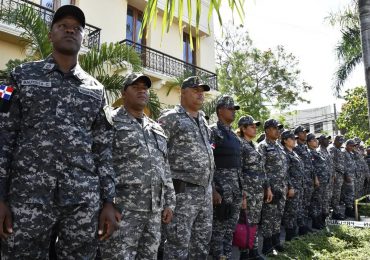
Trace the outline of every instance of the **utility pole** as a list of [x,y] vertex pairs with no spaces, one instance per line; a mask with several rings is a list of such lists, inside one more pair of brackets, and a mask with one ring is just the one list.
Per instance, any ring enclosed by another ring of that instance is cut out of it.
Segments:
[[368,110],[369,128],[370,131],[370,0],[359,0],[358,3],[360,19],[361,37],[363,57],[363,59],[365,70],[365,75],[367,91]]
[[337,121],[337,114],[336,105],[334,102],[333,106],[334,110],[334,121],[335,119],[334,123],[334,127],[335,131],[334,130],[335,135],[338,135],[338,129],[336,121]]

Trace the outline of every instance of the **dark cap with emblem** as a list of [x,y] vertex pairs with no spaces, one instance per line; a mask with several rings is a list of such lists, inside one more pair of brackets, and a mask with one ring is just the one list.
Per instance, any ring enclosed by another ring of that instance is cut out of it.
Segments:
[[326,139],[329,140],[331,139],[331,136],[326,136],[325,134],[321,134],[318,138],[319,141],[322,141]]
[[288,130],[286,130],[281,133],[281,138],[282,140],[286,140],[286,139],[290,138],[295,140],[295,135],[292,131]]
[[294,131],[294,134],[297,135],[301,132],[304,132],[309,133],[309,130],[300,125],[301,126],[297,126]]
[[337,142],[341,144],[345,143],[345,138],[341,135],[337,135],[336,137],[335,135],[334,142]]
[[203,91],[210,91],[210,87],[197,76],[192,76],[187,78],[183,81],[183,82],[181,86],[182,89],[188,88],[192,88],[201,87],[205,90]]
[[231,96],[225,95],[224,95],[219,98],[218,99],[216,105],[216,109],[220,108],[221,107],[232,108],[236,110],[239,110],[240,108],[240,106],[234,102],[234,100]]
[[256,121],[252,116],[248,115],[247,116],[243,116],[239,119],[238,123],[238,127],[249,125],[251,125],[256,124],[257,128],[261,124],[260,121]]
[[310,132],[307,136],[307,142],[311,141],[312,140],[316,139],[316,138],[315,134],[311,133]]
[[346,141],[346,145],[354,145],[352,146],[356,145],[355,141],[353,139],[349,139]]
[[60,7],[59,7],[54,14],[53,19],[51,25],[52,26],[58,21],[67,16],[71,16],[75,18],[79,21],[80,25],[84,28],[85,28],[85,16],[82,10],[76,6],[74,5],[64,5]]
[[139,73],[132,73],[127,76],[126,77],[123,83],[123,88],[125,91],[127,87],[133,84],[138,80],[140,79],[144,80],[145,83],[148,88],[150,88],[152,83],[149,77],[143,74]]
[[264,125],[264,129],[266,129],[270,127],[275,127],[281,129],[284,127],[284,126],[277,121],[278,120],[273,119],[269,119],[265,121]]

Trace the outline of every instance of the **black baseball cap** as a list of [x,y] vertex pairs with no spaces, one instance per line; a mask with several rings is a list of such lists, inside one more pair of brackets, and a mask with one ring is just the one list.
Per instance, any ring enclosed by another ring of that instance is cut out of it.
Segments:
[[320,141],[327,139],[330,140],[331,138],[331,136],[326,136],[325,134],[321,134],[318,138],[319,142]]
[[265,121],[264,125],[264,129],[266,129],[270,127],[276,127],[280,129],[282,129],[284,126],[277,121],[278,120],[273,119],[269,119]]
[[183,82],[180,89],[191,88],[201,87],[205,90],[203,91],[210,91],[210,87],[197,76],[193,76],[186,78]]
[[85,16],[82,10],[78,7],[74,5],[64,5],[60,7],[59,7],[54,14],[51,26],[52,27],[54,23],[67,16],[71,16],[77,19],[82,27],[85,28],[86,23],[85,22]]
[[309,130],[300,125],[301,126],[297,126],[294,131],[294,134],[297,135],[301,132],[304,132],[309,133]]
[[295,135],[292,131],[288,130],[286,130],[282,132],[281,135],[281,139],[285,140],[289,138],[290,138],[295,140],[296,139]]
[[316,138],[315,134],[311,133],[310,132],[307,136],[307,142],[312,141],[310,140],[316,139]]
[[257,127],[261,125],[260,121],[256,121],[252,116],[248,115],[247,116],[243,116],[239,119],[238,123],[238,127],[244,126],[247,125],[251,125],[256,124]]

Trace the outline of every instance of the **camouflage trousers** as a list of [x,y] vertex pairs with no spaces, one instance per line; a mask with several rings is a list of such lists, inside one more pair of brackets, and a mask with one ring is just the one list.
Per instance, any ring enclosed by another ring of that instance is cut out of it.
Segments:
[[302,198],[303,188],[294,188],[295,193],[293,198],[287,198],[283,217],[283,224],[286,229],[292,229],[302,225],[303,217]]
[[303,226],[307,226],[309,225],[309,221],[311,217],[310,214],[312,209],[311,207],[311,203],[312,197],[314,190],[313,180],[309,178],[306,178],[304,181],[303,186],[302,203],[303,215],[302,224]]
[[214,211],[213,220],[212,232],[211,245],[211,254],[218,259],[222,255],[226,256],[227,258],[231,258],[232,252],[232,244],[233,234],[237,223],[239,218],[240,209],[242,200],[242,189],[240,181],[240,169],[216,169],[214,176],[214,180],[217,185],[219,185],[222,191],[222,196],[223,202],[229,206],[229,216],[224,220],[220,220],[216,215],[216,211]]
[[344,203],[347,209],[348,208],[353,208],[354,206],[354,176],[351,176],[351,180],[350,182],[344,181],[342,186],[341,195],[341,199]]
[[2,242],[2,259],[48,259],[50,239],[53,226],[57,223],[57,230],[58,240],[56,244],[56,251],[58,259],[95,259],[97,248],[97,228],[98,224],[99,202],[94,205],[85,204],[62,206],[20,203],[10,203],[10,207],[13,219],[13,233],[9,236],[7,240]]
[[126,260],[143,259],[157,259],[157,254],[161,236],[161,212],[147,212],[131,211],[125,208],[122,213],[122,219],[119,225],[119,229],[114,233],[111,238],[106,241],[100,243],[100,250],[102,259],[122,259]]
[[212,220],[213,216],[212,197],[212,186],[210,185],[206,187],[199,186],[195,187],[186,187],[185,192],[176,194],[176,206],[173,219],[171,223],[165,225],[165,235],[167,240],[164,246],[164,259],[175,259],[179,260],[188,259],[207,259],[212,231]]
[[328,187],[328,183],[324,181],[319,180],[319,186],[314,188],[314,191],[312,196],[311,207],[312,210],[311,215],[314,218],[322,215],[323,214],[329,214],[329,206]]
[[258,176],[245,175],[244,180],[246,189],[245,191],[247,195],[247,213],[248,223],[252,225],[256,225],[260,223],[262,207],[263,203],[264,195],[264,190],[263,186],[264,178],[265,177],[256,175]]
[[261,225],[260,229],[262,233],[263,237],[271,237],[275,234],[280,233],[280,229],[283,215],[285,206],[287,190],[287,186],[279,183],[279,186],[276,182],[276,184],[271,184],[272,191],[275,198],[272,202],[268,203],[263,203],[261,215]]
[[356,175],[354,182],[354,198],[357,199],[363,196],[364,194],[365,176],[365,174],[364,173],[360,173]]
[[339,214],[341,210],[340,211],[341,205],[341,192],[343,184],[343,177],[340,173],[336,173],[335,179],[334,181],[332,197],[331,202],[334,214]]

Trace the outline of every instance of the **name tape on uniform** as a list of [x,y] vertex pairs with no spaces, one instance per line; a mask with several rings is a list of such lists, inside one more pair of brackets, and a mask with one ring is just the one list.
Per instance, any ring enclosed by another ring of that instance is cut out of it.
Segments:
[[327,220],[327,224],[330,225],[346,225],[351,227],[355,227],[370,228],[370,222],[353,221],[347,220],[349,221],[343,220]]
[[33,79],[29,80],[22,80],[21,83],[23,85],[34,85],[42,87],[51,87],[51,82],[36,80],[32,80]]

